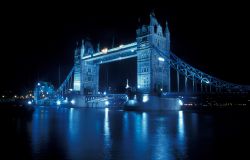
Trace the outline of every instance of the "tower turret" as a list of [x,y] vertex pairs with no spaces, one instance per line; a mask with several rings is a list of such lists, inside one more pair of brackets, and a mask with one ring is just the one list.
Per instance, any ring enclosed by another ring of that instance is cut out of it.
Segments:
[[166,39],[166,49],[169,53],[170,49],[170,32],[168,26],[168,22],[166,21],[165,35]]
[[[163,34],[162,26],[158,22],[156,18],[154,13],[150,13],[150,25],[143,25],[136,30],[137,36],[137,66],[137,89],[143,93],[155,93],[165,91],[170,91],[170,71],[169,64],[167,63],[169,55],[170,45],[170,34],[168,28],[165,30],[165,34]],[[166,55],[161,55],[157,50],[165,51]]]

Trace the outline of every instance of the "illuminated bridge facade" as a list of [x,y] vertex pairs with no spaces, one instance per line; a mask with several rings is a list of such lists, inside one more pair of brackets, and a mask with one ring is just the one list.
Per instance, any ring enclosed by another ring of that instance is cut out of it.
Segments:
[[[137,57],[137,90],[142,93],[152,94],[162,92],[173,92],[175,87],[175,92],[185,91],[202,92],[238,91],[249,91],[250,87],[227,82],[211,76],[197,69],[186,63],[170,51],[170,34],[167,23],[164,30],[153,14],[150,14],[150,24],[141,26],[136,32],[137,37],[135,42],[110,49],[106,48],[100,51],[98,46],[96,53],[89,41],[84,42],[83,40],[81,46],[76,48],[75,53],[75,61],[74,66],[64,82],[62,84],[57,91],[64,94],[70,87],[84,95],[90,94],[94,95],[98,93],[99,89],[99,70],[100,64],[123,60],[128,58]],[[170,71],[171,67],[176,73],[174,78]],[[171,82],[175,79],[175,83]],[[172,87],[174,83],[176,86]]]

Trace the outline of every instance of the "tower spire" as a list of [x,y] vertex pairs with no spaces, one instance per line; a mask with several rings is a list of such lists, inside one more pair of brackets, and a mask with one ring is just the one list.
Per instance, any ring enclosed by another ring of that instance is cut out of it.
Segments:
[[168,23],[166,19],[166,24],[165,33],[169,33]]
[[151,26],[155,26],[156,25],[157,27],[158,23],[158,22],[155,16],[155,14],[153,10],[150,14],[150,24]]

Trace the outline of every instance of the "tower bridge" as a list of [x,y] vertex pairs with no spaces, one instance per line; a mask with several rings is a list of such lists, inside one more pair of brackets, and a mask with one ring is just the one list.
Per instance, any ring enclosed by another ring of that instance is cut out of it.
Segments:
[[[197,69],[186,63],[175,55],[170,49],[170,33],[167,22],[164,30],[153,14],[150,14],[150,24],[146,25],[143,25],[136,30],[136,41],[129,44],[121,45],[117,47],[109,49],[105,48],[100,51],[99,48],[95,51],[92,45],[89,41],[82,41],[82,44],[75,49],[74,56],[74,66],[65,80],[58,89],[57,92],[64,95],[68,90],[70,88],[82,95],[94,95],[98,94],[99,88],[99,69],[101,64],[124,60],[129,58],[136,57],[137,59],[137,91],[144,94],[153,94],[161,92],[169,93],[173,92],[177,93],[182,92],[192,92],[196,93],[207,92],[234,92],[232,91],[240,92],[249,91],[250,87],[227,82],[209,75]],[[171,69],[175,71],[175,75],[171,75]],[[181,75],[185,82],[181,82]],[[184,84],[182,89],[180,83]],[[175,83],[171,82],[175,79]],[[174,79],[173,76],[177,76]]]

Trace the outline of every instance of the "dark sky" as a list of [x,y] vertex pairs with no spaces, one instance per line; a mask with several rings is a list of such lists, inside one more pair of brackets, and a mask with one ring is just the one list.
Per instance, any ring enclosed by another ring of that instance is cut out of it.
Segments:
[[73,57],[76,41],[80,42],[82,38],[87,38],[91,40],[95,46],[98,41],[102,47],[106,46],[110,47],[112,43],[112,37],[115,36],[115,45],[123,44],[135,41],[136,36],[135,32],[138,25],[139,16],[144,23],[149,22],[149,14],[153,9],[160,23],[164,25],[167,18],[171,35],[171,48],[174,53],[185,61],[197,68],[203,71],[226,81],[243,84],[250,84],[249,68],[248,56],[249,52],[249,18],[250,12],[246,4],[238,2],[230,2],[220,3],[210,1],[206,3],[180,3],[174,4],[167,1],[161,2],[151,1],[136,2],[138,1],[118,1],[112,5],[107,1],[102,3],[91,0],[89,4],[82,2],[67,3],[63,2],[57,3],[14,3],[1,5],[1,37],[0,51],[1,73],[1,91],[8,90],[20,91],[26,89],[32,88],[38,79],[52,82],[56,87],[58,82],[58,66],[61,65],[61,75],[63,80],[73,65]]

